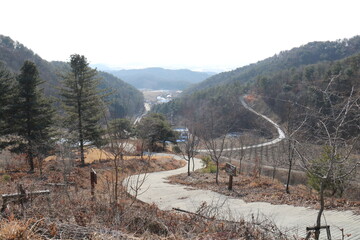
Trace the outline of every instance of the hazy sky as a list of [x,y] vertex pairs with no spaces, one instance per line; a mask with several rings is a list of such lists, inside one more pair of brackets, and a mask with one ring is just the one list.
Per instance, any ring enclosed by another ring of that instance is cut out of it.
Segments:
[[353,37],[360,34],[359,15],[360,1],[354,0],[187,0],[1,0],[0,33],[20,42],[47,60],[68,61],[70,54],[77,53],[85,55],[91,64],[100,63],[119,68],[138,68],[147,67],[186,68],[197,70],[229,70],[264,59],[282,51],[314,41],[334,40]]

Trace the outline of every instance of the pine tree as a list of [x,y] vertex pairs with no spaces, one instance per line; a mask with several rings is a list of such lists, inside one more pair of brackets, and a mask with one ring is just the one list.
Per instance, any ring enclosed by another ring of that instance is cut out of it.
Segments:
[[70,64],[71,70],[68,72],[62,75],[63,81],[63,85],[61,91],[62,100],[64,104],[66,115],[65,125],[71,134],[73,134],[74,138],[79,145],[81,165],[85,166],[84,147],[84,143],[86,142],[97,146],[101,144],[101,137],[102,131],[99,122],[103,113],[101,109],[102,103],[101,98],[103,97],[102,93],[98,90],[100,79],[96,77],[97,75],[97,71],[90,68],[86,58],[82,55],[75,54],[70,56]]
[[22,153],[26,153],[27,160],[30,168],[30,172],[34,172],[34,159],[48,155],[53,148],[53,132],[51,127],[53,123],[54,111],[49,100],[44,97],[43,90],[39,86],[44,82],[39,79],[39,73],[35,64],[30,61],[25,61],[17,78],[17,90],[15,100],[11,108],[13,124],[13,135],[17,136],[18,140],[11,150],[14,152]]
[[13,75],[8,71],[4,65],[0,62],[0,151],[5,148],[8,144],[8,140],[4,138],[5,136],[11,132],[10,129],[10,124],[11,116],[9,110],[10,110],[10,106],[13,101],[14,97],[14,87],[15,79]]

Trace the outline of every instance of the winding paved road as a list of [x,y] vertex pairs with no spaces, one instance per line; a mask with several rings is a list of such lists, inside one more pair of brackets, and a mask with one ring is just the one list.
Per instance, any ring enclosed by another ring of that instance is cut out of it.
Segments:
[[[254,217],[260,220],[265,219],[271,219],[282,231],[286,232],[291,236],[305,237],[306,233],[305,231],[306,227],[313,226],[315,222],[317,214],[316,210],[303,207],[296,207],[288,205],[274,205],[263,202],[257,202],[247,203],[240,199],[236,199],[213,192],[213,191],[190,188],[186,186],[169,184],[166,178],[173,175],[187,172],[187,166],[175,170],[151,173],[146,175],[146,180],[137,193],[137,198],[142,201],[149,203],[154,203],[162,210],[172,210],[172,208],[178,208],[192,212],[196,212],[204,201],[208,206],[212,206],[210,215],[215,214],[218,219],[238,220],[242,218],[246,220],[250,220]],[[340,228],[344,228],[344,234],[352,234],[344,239],[352,240],[356,240],[360,239],[360,216],[354,214],[350,211],[325,211],[322,222],[331,226],[332,239],[341,239],[341,233]],[[251,108],[241,99],[246,108],[269,121],[278,129],[279,137],[267,143],[247,147],[256,147],[265,144],[270,145],[282,140],[285,136],[278,125],[268,118],[256,112]],[[137,178],[143,178],[145,175],[133,175],[127,180],[131,183],[127,186],[134,186]],[[195,169],[201,168],[201,159],[195,159]],[[129,187],[129,192],[135,196],[135,192]],[[177,159],[182,160],[179,156],[172,155]],[[322,238],[325,238],[325,232],[322,232]],[[170,154],[157,154],[167,156]]]
[[144,113],[143,113],[138,117],[136,118],[133,124],[135,125],[140,122],[141,119],[150,111],[151,107],[149,103],[144,103],[144,109],[145,109]]

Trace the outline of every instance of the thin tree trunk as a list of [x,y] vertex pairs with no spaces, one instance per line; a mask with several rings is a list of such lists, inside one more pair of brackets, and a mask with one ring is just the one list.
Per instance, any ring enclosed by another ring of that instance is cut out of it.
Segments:
[[291,174],[293,163],[294,148],[293,147],[290,140],[287,141],[289,141],[288,144],[288,160],[289,166],[287,179],[286,188],[286,193],[289,194],[290,194],[289,187],[291,176]]
[[82,124],[82,120],[81,103],[79,98],[78,101],[78,128],[79,136],[80,150],[80,154],[81,166],[85,166],[84,148],[84,140]]
[[258,171],[259,177],[261,177],[262,169],[263,152],[263,146],[261,146],[260,149],[260,157],[258,157],[259,159]]
[[84,144],[82,130],[78,131],[80,132],[79,138],[80,146],[80,154],[81,166],[85,166],[84,148]]
[[249,162],[252,163],[253,163],[252,158],[251,159],[252,155],[252,151],[253,149],[251,146],[249,149]]
[[321,217],[324,210],[324,183],[323,180],[320,186],[320,208],[317,217],[316,226],[315,235],[315,239],[318,240],[319,240],[320,235]]
[[188,176],[190,176],[190,160],[191,160],[189,156],[188,158]]
[[277,161],[276,156],[276,151],[275,153],[276,149],[275,151],[276,147],[274,146],[272,147],[271,148],[271,159],[272,157],[271,162],[274,163]]
[[276,165],[273,165],[272,181],[273,180],[274,181],[276,174],[276,168],[277,170]]
[[[27,131],[28,145],[28,149],[27,158],[30,169],[29,172],[32,173],[34,172],[34,162],[33,157],[34,159],[33,152],[33,144],[31,134],[31,129],[30,124],[31,120],[30,113],[30,109],[28,109],[27,114],[27,119],[26,123]],[[27,103],[31,100],[27,99],[26,101]]]
[[239,161],[239,168],[238,173],[241,174],[242,168],[242,161],[245,156],[245,149],[244,151],[243,146],[244,148],[242,140],[240,140],[240,148],[241,146],[240,155],[241,155]]
[[33,154],[31,148],[28,152],[28,156],[27,156],[30,169],[29,172],[32,173],[34,172],[34,159]]
[[216,184],[219,184],[218,178],[219,174],[219,162],[217,159],[216,163],[216,167],[217,165],[216,170]]
[[289,166],[287,179],[286,188],[286,193],[289,194],[290,194],[289,187],[291,175],[292,165],[292,161],[289,161]]
[[115,156],[114,159],[115,175],[114,197],[114,204],[116,204],[118,199],[118,180],[119,182],[118,166],[117,162],[118,156]]
[[269,152],[268,148],[269,148],[267,144],[265,147],[265,163],[266,161],[265,165],[269,164],[269,155],[268,157]]
[[243,156],[241,156],[239,160],[239,167],[238,172],[240,176],[242,169],[242,162]]

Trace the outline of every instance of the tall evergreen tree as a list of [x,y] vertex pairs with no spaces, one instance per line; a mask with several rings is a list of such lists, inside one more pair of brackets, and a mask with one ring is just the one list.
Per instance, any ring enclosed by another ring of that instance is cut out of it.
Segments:
[[99,122],[102,115],[101,104],[102,93],[97,89],[100,83],[100,79],[96,77],[97,71],[90,68],[86,58],[82,55],[75,54],[70,56],[70,64],[71,70],[68,72],[62,75],[63,81],[61,92],[62,99],[64,104],[64,108],[67,113],[65,123],[70,133],[73,134],[75,140],[79,145],[81,165],[85,165],[84,148],[84,143],[87,142],[94,145],[101,145],[101,137],[102,131]]
[[27,160],[30,168],[30,172],[34,172],[34,159],[48,155],[53,147],[53,132],[51,127],[53,123],[54,110],[52,109],[50,101],[44,97],[43,90],[38,86],[44,82],[39,79],[39,73],[35,64],[30,61],[25,61],[20,73],[17,77],[17,90],[15,100],[11,108],[12,116],[13,134],[18,137],[17,144],[12,147],[12,152],[26,153]]
[[13,75],[8,71],[4,65],[0,61],[0,152],[9,142],[3,137],[10,133],[10,127],[9,123],[11,118],[10,111],[9,113],[11,103],[13,102],[14,96],[14,86],[15,80]]

